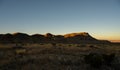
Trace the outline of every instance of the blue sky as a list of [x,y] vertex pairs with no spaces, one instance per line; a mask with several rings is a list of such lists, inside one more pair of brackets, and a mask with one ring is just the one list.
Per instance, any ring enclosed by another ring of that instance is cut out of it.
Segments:
[[91,34],[93,36],[99,39],[118,40],[120,40],[120,0],[0,0],[0,33],[8,33],[21,32],[30,34],[41,33],[39,34],[44,34],[49,32],[55,34],[63,34],[75,32],[87,32]]

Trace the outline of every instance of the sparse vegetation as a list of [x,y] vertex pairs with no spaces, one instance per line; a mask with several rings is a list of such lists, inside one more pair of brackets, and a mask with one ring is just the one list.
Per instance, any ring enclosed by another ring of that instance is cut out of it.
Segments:
[[[17,33],[12,35],[10,34],[3,36],[5,35],[0,35],[0,70],[91,70],[120,70],[120,66],[119,68],[120,62],[120,44],[104,43],[102,41],[102,44],[97,40],[91,37],[88,33],[78,34],[74,34],[66,36],[58,36],[48,33],[45,35],[36,34],[30,36],[26,34]],[[89,44],[89,40],[91,41]],[[96,43],[97,41],[97,45]],[[7,39],[8,38],[10,39]]]
[[[100,68],[102,66],[110,66],[108,67],[114,66],[113,62],[114,62],[115,59],[116,61],[115,57],[115,53],[113,53],[109,54],[109,55],[104,53],[104,54],[90,53],[87,55],[85,55],[84,59],[86,64],[88,64],[92,67],[96,68]],[[120,64],[119,62],[116,63]]]
[[84,44],[80,44],[82,45],[77,45],[77,47],[88,47]]
[[108,54],[103,54],[103,58],[105,65],[111,66],[112,63],[115,59],[115,53],[114,53],[107,55]]
[[[25,53],[24,55],[14,54],[14,51],[15,49],[10,48],[10,45],[1,45],[3,46],[7,46],[3,48],[0,47],[2,51],[0,53],[1,56],[0,61],[0,70],[24,70],[28,69],[39,70],[65,70],[69,69],[74,70],[86,70],[90,69],[95,68],[95,70],[101,69],[100,70],[106,69],[104,70],[108,69],[107,68],[115,70],[115,69],[119,70],[120,69],[119,64],[120,66],[120,54],[118,53],[120,49],[118,45],[114,45],[106,47],[100,47],[105,49],[99,49],[100,50],[102,51],[97,51],[98,49],[89,49],[89,47],[82,47],[84,48],[78,47],[75,46],[81,44],[62,44],[56,43],[52,45],[51,46],[51,42],[50,44],[46,44],[42,45],[38,44],[33,44],[22,46],[26,48],[27,48],[27,52],[23,52]],[[54,49],[53,45],[63,45],[58,48]],[[72,45],[70,48],[69,45]],[[114,48],[114,49],[112,48],[113,46]],[[103,51],[106,50],[108,51]],[[89,46],[89,44],[87,45]],[[12,44],[11,46],[13,46]]]
[[86,54],[84,58],[85,62],[85,63],[89,64],[93,67],[98,68],[100,68],[103,62],[102,56],[99,54],[93,53],[89,53],[87,56]]

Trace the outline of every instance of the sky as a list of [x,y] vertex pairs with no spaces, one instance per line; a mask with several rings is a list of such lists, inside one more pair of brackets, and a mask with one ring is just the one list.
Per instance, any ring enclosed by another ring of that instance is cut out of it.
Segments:
[[0,34],[10,33],[19,32],[30,34],[37,34],[35,33],[43,34],[47,33],[58,34],[63,34],[77,32],[87,32],[94,37],[99,39],[116,40],[120,40],[120,0],[0,0]]

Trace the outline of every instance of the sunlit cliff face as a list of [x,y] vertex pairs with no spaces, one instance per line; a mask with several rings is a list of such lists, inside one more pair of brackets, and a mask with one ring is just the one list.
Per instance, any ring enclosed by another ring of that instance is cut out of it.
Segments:
[[88,36],[90,35],[86,32],[82,32],[78,33],[73,33],[65,34],[64,37],[72,37],[80,35],[81,36]]

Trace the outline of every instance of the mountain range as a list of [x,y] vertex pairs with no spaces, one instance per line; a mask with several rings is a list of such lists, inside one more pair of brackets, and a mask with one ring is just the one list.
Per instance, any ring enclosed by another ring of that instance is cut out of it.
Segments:
[[45,35],[39,34],[27,35],[29,34],[23,33],[17,33],[9,34],[11,33],[4,34],[0,34],[0,43],[5,43],[3,44],[12,43],[65,43],[78,44],[82,44],[80,43],[84,44],[95,43],[95,44],[102,43],[112,43],[110,41],[104,40],[99,40],[95,38],[90,35],[88,34],[90,33],[84,32],[80,32],[78,33],[71,33],[63,35],[54,35],[50,33],[46,33]]

